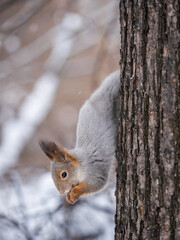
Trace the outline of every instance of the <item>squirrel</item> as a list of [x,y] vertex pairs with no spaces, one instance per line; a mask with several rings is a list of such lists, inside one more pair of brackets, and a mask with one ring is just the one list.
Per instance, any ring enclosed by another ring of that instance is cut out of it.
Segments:
[[41,148],[51,161],[51,172],[54,183],[59,192],[62,194],[66,191],[69,190],[66,196],[66,200],[71,204],[75,204],[81,195],[98,192],[106,187],[110,174],[111,170],[115,162],[115,156],[117,137],[118,111],[118,99],[120,83],[120,74],[118,70],[105,78],[99,88],[94,91],[94,92],[81,108],[79,114],[76,135],[76,143],[74,149],[68,150],[51,141],[41,140],[39,143]]

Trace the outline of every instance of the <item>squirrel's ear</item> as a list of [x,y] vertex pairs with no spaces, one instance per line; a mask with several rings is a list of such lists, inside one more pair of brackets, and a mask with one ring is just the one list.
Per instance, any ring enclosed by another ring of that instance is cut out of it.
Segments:
[[39,143],[41,148],[51,161],[53,159],[59,162],[63,161],[64,159],[65,161],[65,152],[53,142],[51,141],[47,141],[41,140]]

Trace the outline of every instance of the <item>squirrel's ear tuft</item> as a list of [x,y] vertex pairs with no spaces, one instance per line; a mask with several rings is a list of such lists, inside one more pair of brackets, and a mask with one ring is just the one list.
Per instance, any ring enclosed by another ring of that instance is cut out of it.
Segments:
[[41,140],[40,139],[39,144],[41,148],[44,152],[49,158],[51,161],[54,157],[55,153],[58,149],[58,147],[54,142],[45,140]]
[[65,162],[70,163],[74,166],[76,166],[78,162],[78,160],[70,154],[67,150],[60,146],[57,146],[54,142],[45,140],[40,140],[39,143],[41,148],[51,161],[52,160],[54,159],[57,162]]
[[41,140],[40,139],[39,144],[41,148],[51,161],[53,159],[58,162],[61,162],[66,160],[65,155],[66,157],[66,153],[65,151],[62,147],[58,147],[54,142],[45,140]]

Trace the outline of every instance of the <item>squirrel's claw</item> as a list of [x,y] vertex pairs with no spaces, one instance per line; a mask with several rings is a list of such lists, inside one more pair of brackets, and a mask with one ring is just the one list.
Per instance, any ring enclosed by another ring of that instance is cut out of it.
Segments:
[[79,198],[79,195],[74,192],[72,188],[72,190],[66,194],[66,200],[71,204],[72,204],[76,203]]

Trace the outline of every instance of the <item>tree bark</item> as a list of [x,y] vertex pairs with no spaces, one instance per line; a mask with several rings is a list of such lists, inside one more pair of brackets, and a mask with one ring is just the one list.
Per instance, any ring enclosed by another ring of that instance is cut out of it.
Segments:
[[117,158],[118,162],[117,173],[117,191],[116,189],[117,202],[115,238],[117,240],[132,239],[159,240],[157,239],[180,240],[180,0],[155,0],[151,1],[141,0],[120,0],[120,31],[121,35],[120,62],[120,109],[118,135]]

